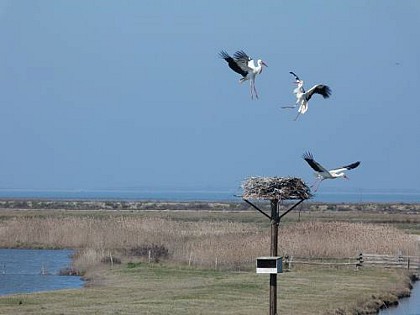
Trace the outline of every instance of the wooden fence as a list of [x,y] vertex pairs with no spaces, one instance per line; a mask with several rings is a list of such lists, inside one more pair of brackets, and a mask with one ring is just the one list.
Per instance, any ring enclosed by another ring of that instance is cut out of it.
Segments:
[[366,267],[400,268],[416,271],[420,271],[420,256],[389,255],[370,254],[366,253],[361,253],[357,256],[348,258],[309,258],[288,256],[284,257],[284,266],[285,270],[290,270],[293,265],[313,265],[336,266],[353,266],[357,268]]

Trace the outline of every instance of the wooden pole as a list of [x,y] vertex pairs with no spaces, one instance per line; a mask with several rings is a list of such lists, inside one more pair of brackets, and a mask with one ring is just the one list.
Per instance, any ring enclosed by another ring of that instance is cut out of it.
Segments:
[[271,217],[265,213],[265,212],[260,209],[255,205],[248,200],[247,199],[243,199],[244,201],[253,207],[258,211],[269,219],[271,220]]
[[[278,199],[272,199],[271,202],[271,240],[270,255],[273,257],[278,255],[278,234],[279,220],[278,203]],[[270,274],[270,315],[277,315],[277,274]]]
[[[243,200],[249,204],[265,216],[270,219],[271,223],[271,236],[270,255],[273,257],[278,256],[278,230],[281,219],[282,218],[305,200],[302,199],[280,215],[278,207],[278,199],[271,199],[271,217],[252,203],[245,199]],[[278,315],[277,310],[277,274],[270,274],[270,298],[269,315]]]

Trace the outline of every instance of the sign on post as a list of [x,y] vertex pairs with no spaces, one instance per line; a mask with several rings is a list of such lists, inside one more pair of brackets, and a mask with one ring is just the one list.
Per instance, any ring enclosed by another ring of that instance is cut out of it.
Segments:
[[276,256],[274,257],[258,257],[256,261],[256,273],[267,274],[275,274],[282,273],[282,257]]

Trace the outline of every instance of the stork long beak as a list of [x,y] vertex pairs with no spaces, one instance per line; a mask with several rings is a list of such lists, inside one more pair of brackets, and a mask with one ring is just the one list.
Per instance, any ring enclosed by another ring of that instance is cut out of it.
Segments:
[[262,60],[262,65],[266,66],[267,67],[269,66],[263,61]]
[[350,180],[348,176],[346,175],[343,176],[343,178],[347,179],[345,180]]

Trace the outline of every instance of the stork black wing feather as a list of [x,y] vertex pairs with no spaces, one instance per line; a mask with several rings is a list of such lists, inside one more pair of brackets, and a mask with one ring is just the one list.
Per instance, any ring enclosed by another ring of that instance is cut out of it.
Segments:
[[302,157],[311,167],[313,169],[318,172],[322,172],[325,170],[323,169],[322,169],[318,163],[314,160],[313,155],[309,152],[305,152]]
[[331,90],[329,86],[325,85],[319,85],[318,90],[319,88],[319,92],[317,93],[321,94],[324,98],[329,98],[331,94]]
[[329,98],[331,94],[331,90],[329,86],[320,84],[315,86],[308,91],[307,100],[309,101],[313,94],[319,94],[323,96],[323,98]]
[[219,54],[219,56],[227,62],[229,67],[234,71],[239,74],[245,77],[247,76],[248,72],[243,70],[233,58],[225,51],[221,51]]
[[296,80],[301,80],[299,78],[294,72],[290,71],[289,73],[293,75],[293,77],[294,75]]
[[350,164],[346,166],[343,166],[343,168],[347,168],[345,169],[349,170],[353,169],[359,166],[360,165],[360,161],[357,161],[357,162]]
[[252,59],[242,50],[235,52],[234,57],[236,60],[245,59],[248,61],[249,61]]
[[219,57],[226,60],[227,59],[231,58],[231,57],[226,51],[222,50],[219,54]]

